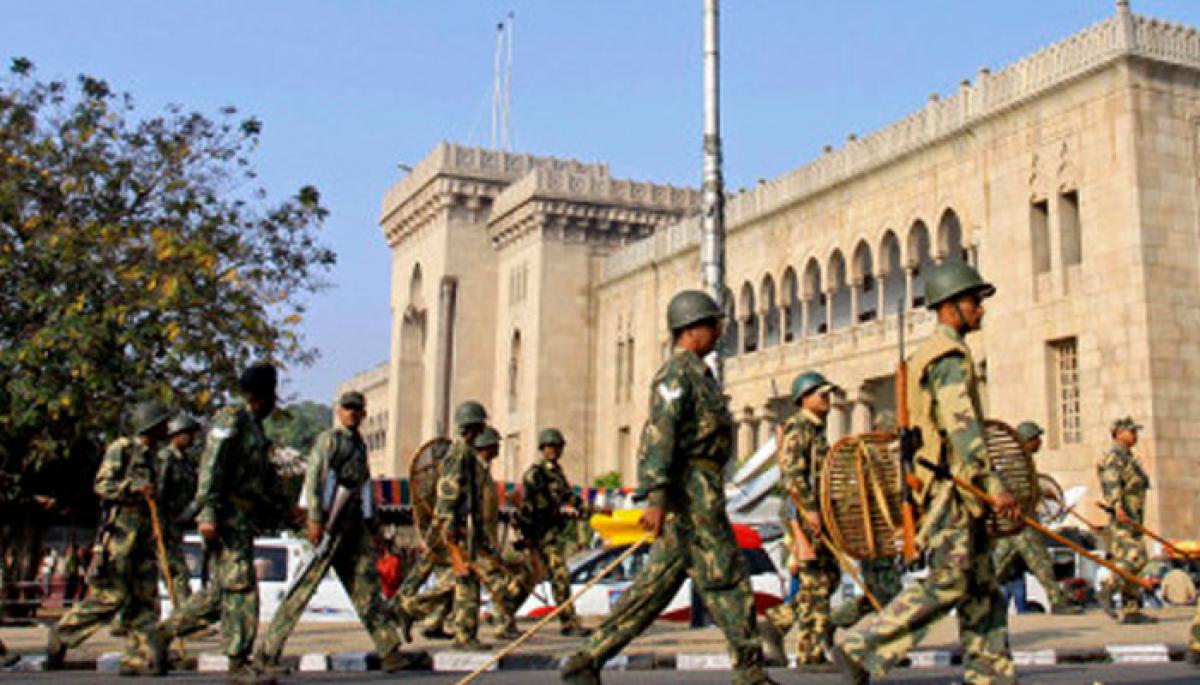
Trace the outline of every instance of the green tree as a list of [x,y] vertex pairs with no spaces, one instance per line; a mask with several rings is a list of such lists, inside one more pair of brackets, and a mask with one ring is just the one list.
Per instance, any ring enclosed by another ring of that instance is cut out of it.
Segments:
[[[39,475],[33,480],[63,498],[85,492],[102,444],[119,433],[123,411],[133,400],[154,397],[205,415],[234,388],[239,370],[254,359],[267,358],[285,364],[309,364],[316,352],[305,345],[298,329],[307,296],[324,286],[323,276],[335,262],[335,254],[318,240],[325,214],[317,189],[307,185],[283,201],[271,201],[257,182],[251,159],[263,127],[256,118],[240,118],[232,106],[210,116],[173,105],[145,117],[136,111],[132,95],[114,92],[105,81],[84,75],[72,82],[37,80],[31,61],[18,57],[0,88],[0,370],[0,444],[6,446],[4,470]],[[73,484],[49,474],[75,475]]]
[[600,475],[596,476],[593,483],[593,487],[600,489],[617,489],[622,487],[622,478],[620,472],[614,470]]
[[326,405],[309,401],[305,401],[287,407],[271,417],[265,422],[264,427],[269,437],[276,443],[290,447],[306,455],[318,434],[333,426],[332,410]]

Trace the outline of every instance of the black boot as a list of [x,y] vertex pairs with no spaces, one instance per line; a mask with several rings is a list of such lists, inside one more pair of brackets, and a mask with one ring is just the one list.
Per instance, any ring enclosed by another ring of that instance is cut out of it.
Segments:
[[65,657],[67,648],[58,637],[56,631],[52,628],[48,637],[47,650],[47,656],[44,666],[45,670],[50,671],[62,670],[65,666]]
[[570,685],[601,685],[600,670],[586,654],[576,653],[566,660],[560,670],[561,681]]
[[844,685],[869,685],[870,680],[869,674],[861,665],[854,661],[838,646],[827,637],[822,642],[822,647],[827,657],[838,669],[842,673]]

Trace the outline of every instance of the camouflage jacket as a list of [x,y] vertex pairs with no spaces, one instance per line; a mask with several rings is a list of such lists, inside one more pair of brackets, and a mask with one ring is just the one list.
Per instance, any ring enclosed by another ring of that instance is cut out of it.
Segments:
[[308,455],[306,474],[302,491],[309,522],[323,523],[327,513],[322,506],[323,490],[331,468],[336,475],[338,484],[352,490],[360,497],[364,485],[369,483],[371,479],[365,443],[360,433],[339,425],[321,433],[316,439]]
[[561,466],[557,461],[543,458],[530,467],[525,473],[523,479],[524,494],[519,513],[519,520],[524,534],[534,540],[539,540],[550,534],[556,534],[566,527],[568,520],[559,510],[568,504],[583,513],[583,502],[581,497],[573,491]]
[[1106,506],[1113,508],[1120,507],[1130,518],[1139,523],[1143,522],[1146,494],[1150,487],[1150,479],[1135,456],[1121,444],[1113,443],[1099,463],[1097,468],[1102,490],[1102,500]]
[[467,542],[468,527],[474,529],[476,545],[482,544],[494,548],[496,533],[496,514],[487,510],[497,508],[496,488],[487,466],[461,436],[453,442],[443,459],[439,474],[437,489],[437,499],[434,512],[435,528],[440,534],[434,538],[452,534],[461,544]]
[[290,508],[285,489],[269,456],[270,443],[248,406],[240,404],[222,409],[213,419],[200,466],[196,498],[200,508],[197,521],[239,526],[251,525],[261,531],[278,525]]
[[734,423],[722,392],[708,366],[691,351],[677,346],[652,380],[649,417],[642,431],[638,459],[639,494],[644,495],[650,505],[680,508],[686,504],[681,475],[689,466],[720,472],[732,454]]
[[811,412],[805,409],[789,418],[782,427],[781,482],[789,494],[808,512],[818,512],[818,479],[829,449],[824,421]]
[[157,451],[157,478],[156,483],[157,501],[163,526],[179,526],[178,520],[192,505],[195,498],[198,480],[198,462],[192,454],[185,454],[169,442]]
[[110,511],[110,521],[123,521],[135,527],[149,521],[148,509],[143,495],[138,491],[146,485],[155,483],[156,469],[153,450],[138,440],[130,438],[119,438],[108,446],[97,472],[94,484],[94,491],[102,501],[102,506]]

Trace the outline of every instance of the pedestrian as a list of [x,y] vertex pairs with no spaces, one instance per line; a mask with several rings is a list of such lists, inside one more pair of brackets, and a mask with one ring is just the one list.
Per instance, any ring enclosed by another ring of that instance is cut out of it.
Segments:
[[[309,452],[306,474],[302,491],[307,515],[307,536],[315,549],[328,537],[329,550],[305,567],[278,608],[260,643],[256,661],[269,674],[285,674],[291,671],[281,663],[283,647],[325,575],[332,568],[349,596],[381,659],[381,670],[389,673],[425,664],[424,655],[401,651],[400,638],[389,620],[389,612],[380,594],[380,582],[377,570],[376,520],[366,444],[359,430],[367,414],[365,397],[358,391],[347,391],[339,398],[336,410],[336,426],[319,434]],[[346,498],[335,519],[331,519],[338,495]]]
[[64,669],[66,650],[78,646],[103,625],[110,624],[118,612],[122,613],[127,630],[124,650],[120,656],[119,670],[122,675],[162,675],[167,667],[162,641],[155,628],[158,616],[158,599],[153,541],[147,499],[154,497],[155,451],[164,438],[171,413],[167,407],[157,402],[149,401],[136,405],[132,417],[133,436],[118,438],[107,448],[95,480],[95,491],[101,500],[102,516],[99,549],[102,557],[97,560],[90,578],[88,597],[73,607],[48,632],[46,670]]
[[673,351],[655,375],[651,385],[649,417],[643,430],[638,458],[639,496],[647,501],[640,523],[647,533],[656,536],[645,563],[610,614],[584,645],[564,663],[561,672],[564,681],[578,685],[600,683],[600,672],[606,662],[650,626],[675,595],[685,579],[690,577],[726,638],[731,655],[734,684],[745,685],[774,682],[766,674],[762,649],[755,627],[755,607],[746,568],[726,512],[723,471],[733,453],[734,423],[722,390],[703,358],[715,351],[722,335],[724,314],[716,302],[702,291],[686,290],[675,295],[668,306],[667,321],[674,343]]
[[[556,605],[563,606],[571,595],[570,578],[567,566],[565,531],[571,522],[586,515],[586,508],[581,497],[572,489],[561,464],[566,442],[562,432],[556,428],[546,428],[539,433],[538,447],[541,458],[527,469],[522,480],[524,495],[516,518],[522,534],[522,542],[531,556],[535,557],[534,567],[544,569],[551,581],[551,589]],[[561,635],[586,637],[592,632],[583,627],[573,606],[567,605],[559,614]]]
[[[1110,514],[1107,530],[1108,551],[1114,564],[1135,576],[1140,574],[1149,560],[1140,526],[1144,523],[1147,492],[1150,488],[1150,479],[1131,449],[1138,443],[1138,432],[1142,428],[1132,417],[1126,416],[1113,421],[1109,428],[1112,442],[1097,466],[1102,493],[1102,505]],[[1155,623],[1157,619],[1141,611],[1143,589],[1113,573],[1100,589],[1098,598],[1105,612],[1123,624]],[[1114,605],[1114,595],[1119,592],[1123,598],[1119,614]]]
[[[914,472],[921,484],[914,494],[922,510],[916,540],[927,556],[928,576],[905,588],[876,617],[849,630],[840,645],[829,643],[826,650],[850,683],[868,683],[870,675],[882,676],[925,636],[935,622],[955,610],[963,649],[964,682],[1009,685],[1018,682],[1008,640],[1007,616],[992,566],[984,503],[919,463]],[[979,486],[994,498],[1000,518],[1017,521],[1021,513],[1016,498],[1004,488],[988,457],[974,361],[963,336],[980,328],[984,313],[983,301],[996,291],[972,266],[958,260],[947,260],[926,274],[925,299],[939,321],[931,335],[912,355],[906,392],[914,424],[923,439],[917,456]]]
[[[993,563],[998,581],[1020,593],[1011,595],[1017,600],[1017,612],[1024,613],[1028,610],[1025,600],[1025,569],[1033,574],[1045,589],[1050,606],[1050,612],[1056,614],[1082,614],[1082,608],[1072,603],[1056,578],[1046,539],[1040,532],[1029,526],[1012,535],[997,537],[993,544]],[[1043,429],[1034,421],[1024,421],[1018,425],[1015,431],[1018,439],[1031,458],[1037,455],[1042,444]]]
[[277,405],[278,372],[270,363],[255,363],[238,378],[243,401],[223,409],[212,419],[198,476],[198,530],[210,553],[210,584],[206,592],[196,593],[160,627],[167,641],[206,627],[214,613],[219,613],[222,630],[222,648],[229,660],[228,678],[231,683],[258,683],[261,672],[250,660],[258,626],[259,598],[255,569],[253,541],[256,534],[285,524],[292,505],[269,456],[270,444],[261,425]]
[[818,482],[829,449],[825,421],[830,409],[830,394],[838,388],[817,371],[807,371],[797,376],[792,383],[791,401],[800,409],[781,426],[780,453],[780,482],[786,499],[783,523],[792,534],[792,552],[798,571],[800,590],[792,600],[768,610],[759,626],[772,662],[786,661],[782,639],[793,624],[798,624],[796,663],[800,670],[826,662],[822,647],[830,632],[830,600],[842,576],[833,550],[824,544],[818,493]]

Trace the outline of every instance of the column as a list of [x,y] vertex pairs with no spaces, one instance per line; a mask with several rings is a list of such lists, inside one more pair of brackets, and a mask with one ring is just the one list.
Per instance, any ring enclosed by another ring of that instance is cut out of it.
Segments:
[[877,309],[878,314],[877,316],[878,320],[883,320],[888,312],[887,303],[886,282],[888,273],[884,271],[876,278],[878,302]]
[[853,326],[859,323],[860,305],[860,295],[863,282],[862,279],[857,279],[850,282],[850,325]]
[[912,308],[913,298],[914,298],[913,285],[915,265],[907,265],[904,267],[905,279],[905,308],[908,309]]
[[810,298],[806,298],[800,301],[800,328],[797,336],[798,340],[809,336],[810,318]]
[[831,289],[825,292],[825,307],[826,329],[826,333],[831,333],[834,329],[834,295],[835,291]]
[[859,434],[871,431],[873,428],[873,413],[872,408],[873,396],[860,387],[856,395],[851,402],[851,432],[855,434]]

